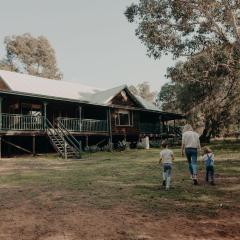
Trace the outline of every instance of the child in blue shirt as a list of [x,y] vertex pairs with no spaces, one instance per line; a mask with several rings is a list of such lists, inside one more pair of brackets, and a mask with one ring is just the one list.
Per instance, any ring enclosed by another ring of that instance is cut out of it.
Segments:
[[203,150],[203,155],[204,153],[203,157],[204,163],[205,161],[206,174],[205,178],[206,182],[209,182],[210,179],[210,185],[215,185],[214,178],[214,155],[212,151],[209,147],[204,147]]

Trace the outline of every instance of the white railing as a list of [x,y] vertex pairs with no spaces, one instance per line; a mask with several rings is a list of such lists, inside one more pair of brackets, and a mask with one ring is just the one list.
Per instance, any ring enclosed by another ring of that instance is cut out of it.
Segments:
[[58,121],[63,124],[63,125],[68,131],[77,132],[106,132],[108,131],[107,120],[101,120],[89,119],[85,119],[81,120],[77,118],[58,118]]
[[0,124],[0,128],[3,130],[23,130],[27,131],[38,130],[44,130],[44,117],[42,116],[23,115],[19,114],[8,114],[4,113],[0,115],[2,115],[2,118]]

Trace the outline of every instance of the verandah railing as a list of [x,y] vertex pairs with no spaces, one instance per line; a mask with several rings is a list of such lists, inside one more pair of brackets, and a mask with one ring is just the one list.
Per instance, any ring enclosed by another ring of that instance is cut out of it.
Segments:
[[141,133],[148,134],[160,134],[161,129],[160,128],[160,124],[150,123],[140,123],[139,125],[140,131]]
[[146,134],[162,134],[175,135],[180,136],[182,132],[181,128],[179,126],[163,125],[161,125],[161,127],[159,123],[140,123],[139,128],[140,126],[140,132]]
[[68,131],[79,132],[106,132],[108,131],[108,127],[107,120],[101,120],[89,119],[85,119],[81,120],[77,118],[58,118],[58,121],[63,124],[63,125]]
[[[45,130],[44,125],[45,125],[44,116],[35,116],[29,115],[13,114],[1,113],[2,117],[0,123],[0,129],[3,130],[35,131]],[[77,118],[58,118],[58,119],[68,131],[75,132],[108,132],[108,125],[107,120],[85,119],[81,120]],[[174,134],[181,135],[181,129],[177,126],[173,127],[168,125],[162,126],[158,123],[140,123],[139,127],[140,133],[151,134]]]
[[1,126],[0,126],[2,130],[18,130],[25,131],[40,130],[44,130],[44,117],[42,116],[23,115],[19,114],[10,114],[2,113]]
[[[34,116],[30,115],[14,114],[3,113],[1,114],[0,129],[3,130],[12,130],[27,131],[31,131],[36,130],[34,131],[44,130],[45,121],[44,116]],[[60,118],[58,119],[68,131],[83,132],[107,132],[108,130],[107,121],[105,120],[85,119],[81,120],[76,118]]]

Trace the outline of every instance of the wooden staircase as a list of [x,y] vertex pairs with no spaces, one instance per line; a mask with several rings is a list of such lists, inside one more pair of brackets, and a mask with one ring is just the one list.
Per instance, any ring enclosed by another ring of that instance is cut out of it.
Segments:
[[71,158],[77,159],[81,158],[81,147],[79,143],[74,137],[74,136],[65,129],[59,124],[56,125],[59,126],[55,128],[50,122],[51,121],[47,120],[46,125],[46,131],[50,141],[54,148],[59,154],[61,157],[66,159]]

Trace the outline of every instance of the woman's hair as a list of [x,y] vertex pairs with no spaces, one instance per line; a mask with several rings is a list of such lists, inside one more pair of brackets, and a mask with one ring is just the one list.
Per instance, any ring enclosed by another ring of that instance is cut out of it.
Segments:
[[208,147],[206,146],[202,148],[203,153],[205,154],[212,153],[212,150]]
[[187,131],[193,131],[193,129],[191,125],[190,124],[186,124],[183,128],[183,133]]
[[168,146],[168,142],[166,140],[161,143],[162,148],[166,148]]

